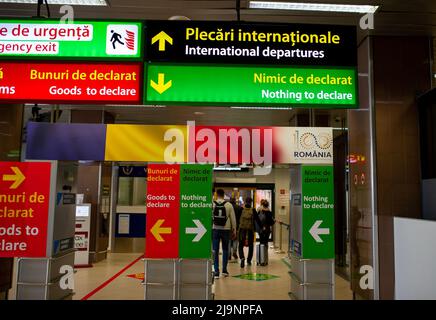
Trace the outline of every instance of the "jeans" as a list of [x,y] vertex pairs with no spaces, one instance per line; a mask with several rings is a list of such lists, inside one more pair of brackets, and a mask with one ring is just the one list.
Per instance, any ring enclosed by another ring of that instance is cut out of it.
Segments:
[[242,261],[244,258],[244,248],[245,240],[247,237],[248,243],[248,253],[247,262],[251,263],[251,262],[253,255],[254,230],[239,229],[239,257]]
[[238,240],[237,238],[234,240],[230,240],[229,247],[229,260],[233,259],[232,258],[232,253],[234,257],[238,251]]
[[227,271],[228,258],[229,246],[230,234],[231,230],[223,230],[213,229],[213,240],[214,262],[214,270],[215,274],[219,274],[219,249],[220,241],[222,241],[222,247],[223,251],[222,260],[223,258],[222,265],[222,269],[225,274]]

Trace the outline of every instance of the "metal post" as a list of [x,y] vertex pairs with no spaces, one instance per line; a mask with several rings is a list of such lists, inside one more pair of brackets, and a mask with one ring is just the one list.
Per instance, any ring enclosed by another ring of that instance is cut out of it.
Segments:
[[280,227],[279,238],[279,250],[276,250],[276,253],[285,253],[282,248],[282,229],[283,223],[281,222],[279,222]]
[[273,246],[270,248],[277,249],[278,249],[278,245],[276,244],[277,240],[277,226],[275,223],[273,233]]

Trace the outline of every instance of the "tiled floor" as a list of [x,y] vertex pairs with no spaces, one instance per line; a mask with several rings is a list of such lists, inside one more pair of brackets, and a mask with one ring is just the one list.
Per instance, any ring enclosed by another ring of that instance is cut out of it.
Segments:
[[[285,255],[276,253],[270,249],[268,266],[256,266],[255,261],[251,267],[240,268],[239,264],[234,261],[230,261],[228,269],[230,273],[230,277],[222,278],[215,280],[215,299],[218,300],[289,300],[288,293],[290,286],[290,278],[288,274],[288,267],[282,260]],[[97,263],[91,268],[78,269],[75,278],[75,294],[74,299],[81,299],[94,290],[106,282],[126,266],[139,257],[139,254],[110,254],[107,260]],[[144,288],[141,284],[141,280],[126,276],[144,272],[144,265],[143,261],[139,260],[138,261],[93,295],[88,299],[103,300],[140,300],[144,298]],[[352,298],[348,282],[337,276],[336,279],[336,299],[347,300]],[[275,275],[277,278],[261,281],[247,280],[233,277],[234,276],[250,272]]]

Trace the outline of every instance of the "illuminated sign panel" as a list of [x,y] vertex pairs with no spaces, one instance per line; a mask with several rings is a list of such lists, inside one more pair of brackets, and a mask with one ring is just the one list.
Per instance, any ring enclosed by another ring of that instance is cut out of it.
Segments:
[[119,59],[141,58],[142,23],[138,22],[100,21],[83,21],[77,20],[72,23],[61,23],[57,20],[0,20],[0,57],[30,58],[41,57],[82,59],[80,58]]
[[211,63],[289,65],[300,65],[343,66],[352,67],[357,65],[356,42],[356,28],[352,26],[341,26],[298,24],[278,24],[211,21],[147,21],[146,28],[147,35],[146,46],[146,60],[157,62],[182,62]]
[[140,80],[142,76],[141,63],[127,63],[121,64],[105,63],[73,63],[23,62],[0,62],[1,77],[0,84],[0,100],[10,102],[45,102],[72,103],[76,102],[115,103],[120,102],[128,104],[140,103],[141,95]]
[[46,256],[48,218],[50,198],[50,188],[51,164],[47,162],[25,163],[27,162],[0,162],[0,258],[9,257],[29,257],[40,258]]
[[356,28],[352,26],[254,23],[211,21],[147,21],[145,46],[146,70],[144,103],[149,104],[166,104],[218,106],[250,105],[332,108],[356,108],[358,99],[356,68],[357,62],[356,39]]
[[180,65],[160,63],[162,64],[149,64],[146,81],[146,103],[168,103],[222,105],[236,105],[240,104],[257,105],[275,105],[310,106],[344,108],[352,108],[356,106],[357,100],[357,79],[355,69],[299,68],[238,66]]

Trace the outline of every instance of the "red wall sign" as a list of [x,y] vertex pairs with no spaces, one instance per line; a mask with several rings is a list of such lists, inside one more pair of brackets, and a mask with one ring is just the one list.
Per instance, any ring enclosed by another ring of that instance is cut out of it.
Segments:
[[49,207],[51,163],[44,162],[26,163],[14,162],[0,162],[0,257],[46,257],[46,249],[48,214]]
[[146,203],[147,207],[146,222],[146,237],[145,258],[178,258],[179,254],[179,223],[180,189],[180,165],[150,164],[147,169],[147,192]]
[[142,71],[141,64],[135,63],[114,64],[106,63],[60,63],[38,62],[2,62],[0,64],[0,101],[9,102],[54,102],[61,103],[82,102],[105,103],[120,103],[133,104],[140,103],[142,99],[141,95]]

